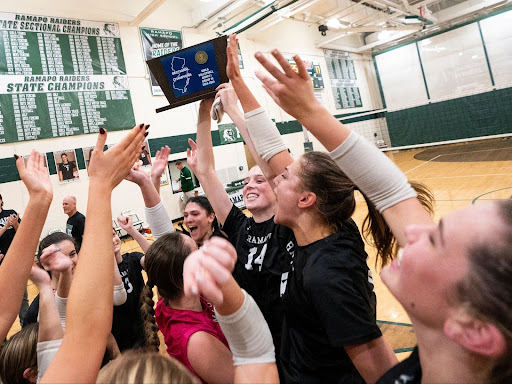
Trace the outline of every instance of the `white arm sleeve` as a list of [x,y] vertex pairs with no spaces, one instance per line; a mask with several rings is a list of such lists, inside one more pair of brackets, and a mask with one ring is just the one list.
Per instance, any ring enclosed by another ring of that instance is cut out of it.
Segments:
[[121,285],[116,285],[114,286],[113,295],[113,306],[117,306],[121,305],[125,303],[127,299],[127,293],[123,283],[119,284]]
[[329,154],[332,158],[341,169],[353,182],[370,200],[381,213],[388,208],[404,200],[417,196],[415,191],[408,182],[407,178],[403,173],[393,162],[371,143],[354,132],[351,132],[347,139]]
[[42,342],[37,342],[37,364],[38,372],[37,383],[39,383],[47,370],[62,342],[62,338],[57,340],[54,340]]
[[263,160],[268,162],[277,153],[288,150],[276,126],[262,107],[253,110],[248,112],[244,115],[246,124],[250,135],[257,152]]
[[219,324],[228,342],[232,353],[235,366],[257,363],[270,363],[275,362],[275,350],[271,333],[267,323],[264,318],[259,308],[252,297],[243,290],[245,297],[243,305],[234,313],[230,315],[224,316],[216,314]]
[[161,201],[156,206],[149,208],[145,206],[145,214],[150,228],[155,240],[156,240],[166,234],[174,231],[174,228],[164,207]]
[[67,298],[63,298],[59,296],[55,292],[55,298],[57,306],[58,313],[60,318],[63,331],[65,331],[66,321],[66,314]]

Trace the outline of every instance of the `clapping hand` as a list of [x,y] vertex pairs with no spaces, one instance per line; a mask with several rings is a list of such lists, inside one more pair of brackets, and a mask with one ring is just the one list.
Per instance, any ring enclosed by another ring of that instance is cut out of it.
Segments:
[[57,244],[53,244],[43,250],[40,259],[40,263],[44,270],[49,271],[64,272],[71,269],[74,266],[69,256],[63,253],[60,248]]
[[148,174],[142,169],[138,163],[137,163],[133,165],[125,179],[134,183],[140,186],[149,181],[150,181],[150,178]]
[[167,146],[163,147],[161,149],[156,153],[155,158],[152,163],[151,176],[160,179],[165,170],[168,163],[168,157],[171,153],[171,149]]
[[232,278],[232,273],[237,257],[235,248],[226,240],[219,237],[212,237],[198,250],[194,252],[186,258],[184,265],[183,271],[184,291],[186,295],[202,294],[208,301],[215,305],[220,305],[223,301],[223,294],[222,289]]

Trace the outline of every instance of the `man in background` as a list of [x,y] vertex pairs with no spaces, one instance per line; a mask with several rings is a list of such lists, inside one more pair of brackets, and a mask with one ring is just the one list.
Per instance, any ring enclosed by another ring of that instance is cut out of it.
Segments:
[[175,163],[177,169],[180,170],[180,178],[176,181],[180,181],[180,187],[179,191],[182,191],[183,193],[182,201],[180,201],[180,210],[183,216],[185,207],[187,202],[190,197],[194,196],[194,188],[195,188],[191,172],[180,160]]
[[66,233],[72,236],[75,241],[77,245],[77,251],[79,251],[81,247],[85,224],[85,216],[77,211],[76,204],[76,198],[73,196],[66,196],[63,200],[63,207],[64,213],[68,215],[68,219],[66,225]]

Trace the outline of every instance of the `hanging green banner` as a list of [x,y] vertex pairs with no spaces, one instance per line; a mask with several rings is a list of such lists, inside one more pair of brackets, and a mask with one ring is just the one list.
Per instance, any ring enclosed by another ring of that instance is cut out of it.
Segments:
[[5,143],[79,135],[98,132],[101,126],[110,131],[131,128],[135,123],[118,25],[114,23],[13,13],[0,13],[0,143]]
[[[167,54],[177,51],[183,48],[182,40],[182,36],[180,31],[158,29],[152,28],[140,28],[140,30],[142,45],[146,61]],[[154,95],[164,96],[164,94],[153,75],[146,65],[147,77],[150,78],[152,93]]]

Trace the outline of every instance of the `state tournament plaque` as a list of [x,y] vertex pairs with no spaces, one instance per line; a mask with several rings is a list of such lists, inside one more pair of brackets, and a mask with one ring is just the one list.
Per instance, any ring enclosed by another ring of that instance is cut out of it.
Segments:
[[214,96],[216,86],[229,81],[226,72],[227,58],[226,54],[227,36],[223,36],[156,58],[146,61],[168,101],[169,105],[156,110],[156,113]]

